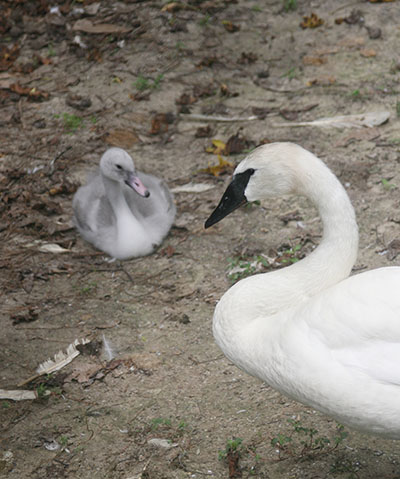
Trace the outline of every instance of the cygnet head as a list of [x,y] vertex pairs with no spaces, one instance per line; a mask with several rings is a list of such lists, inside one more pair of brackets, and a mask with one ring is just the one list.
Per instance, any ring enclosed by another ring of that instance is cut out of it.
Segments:
[[129,154],[124,150],[120,148],[109,148],[103,155],[100,162],[100,168],[102,175],[117,182],[124,183],[130,187],[141,196],[148,197],[150,193],[138,177],[135,171],[133,160]]
[[291,193],[295,191],[299,183],[297,177],[300,171],[297,163],[305,156],[314,156],[301,147],[292,143],[273,143],[258,147],[243,160],[235,169],[233,177],[220,202],[205,224],[206,229],[219,221],[246,202],[251,201],[261,200]]

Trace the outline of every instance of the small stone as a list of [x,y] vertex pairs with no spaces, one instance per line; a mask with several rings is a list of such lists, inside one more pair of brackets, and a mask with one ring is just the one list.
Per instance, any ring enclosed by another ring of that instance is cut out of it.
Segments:
[[46,128],[46,123],[44,119],[37,119],[33,124],[34,127],[39,129],[43,129]]
[[83,110],[90,107],[92,104],[91,99],[88,97],[83,97],[79,95],[75,95],[69,94],[66,100],[67,105],[82,111]]
[[264,79],[269,77],[269,75],[270,75],[268,70],[262,70],[257,73],[257,77],[261,79]]
[[190,322],[189,316],[187,314],[183,313],[179,318],[180,319],[178,321],[182,324],[189,324]]
[[178,443],[172,443],[170,440],[157,438],[152,438],[147,441],[149,445],[160,448],[168,449],[179,446],[178,445]]
[[366,27],[370,39],[377,39],[381,38],[382,34],[382,32],[380,28],[376,27]]
[[51,451],[55,451],[59,449],[60,449],[60,445],[57,441],[53,440],[49,441],[45,441],[44,443],[44,447],[48,450]]

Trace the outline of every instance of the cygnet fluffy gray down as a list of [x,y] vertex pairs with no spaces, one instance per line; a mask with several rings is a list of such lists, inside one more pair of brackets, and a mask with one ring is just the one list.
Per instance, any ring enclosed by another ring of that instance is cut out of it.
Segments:
[[101,158],[99,171],[86,184],[78,189],[73,198],[74,222],[81,236],[97,248],[118,259],[125,259],[150,254],[162,241],[170,229],[174,220],[176,211],[172,196],[166,184],[163,180],[152,175],[136,171],[131,156],[124,150],[120,148],[111,148],[106,151]]

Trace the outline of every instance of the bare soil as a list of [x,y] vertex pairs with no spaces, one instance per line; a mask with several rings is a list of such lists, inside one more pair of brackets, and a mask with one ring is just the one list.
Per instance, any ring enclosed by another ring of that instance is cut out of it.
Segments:
[[[0,185],[1,243],[0,276],[2,297],[0,353],[2,389],[35,389],[40,396],[35,400],[1,400],[1,436],[0,475],[12,478],[100,478],[143,479],[216,477],[303,478],[400,478],[399,444],[347,430],[348,438],[339,437],[335,421],[286,398],[228,363],[213,341],[211,326],[214,305],[231,284],[228,268],[242,260],[247,267],[264,252],[271,268],[280,267],[307,253],[320,239],[321,230],[316,210],[303,199],[287,198],[239,210],[208,231],[202,224],[218,202],[232,172],[232,166],[206,170],[220,163],[216,154],[206,152],[216,138],[230,145],[221,158],[235,166],[253,146],[272,141],[295,141],[324,159],[345,185],[356,210],[360,228],[360,252],[355,271],[399,263],[400,237],[399,99],[399,2],[298,1],[296,10],[283,7],[297,2],[238,0],[190,0],[173,4],[162,1],[65,1],[3,0],[0,5]],[[71,220],[72,195],[111,144],[129,150],[139,169],[165,178],[171,188],[191,182],[208,184],[213,188],[203,193],[175,193],[178,214],[173,229],[155,255],[124,262],[111,262],[78,237]],[[391,112],[389,122],[369,129],[278,126],[278,124],[383,110]],[[30,380],[38,365],[79,338],[92,340],[70,364],[54,374]],[[324,23],[314,28],[301,28],[300,23],[314,12]],[[236,121],[194,120],[195,114],[228,118]],[[104,345],[104,337],[115,353],[111,361]]]

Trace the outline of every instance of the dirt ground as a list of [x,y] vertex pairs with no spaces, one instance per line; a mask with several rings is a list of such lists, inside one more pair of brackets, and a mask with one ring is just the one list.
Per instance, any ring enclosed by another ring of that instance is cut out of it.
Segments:
[[[320,239],[321,230],[316,210],[301,198],[288,198],[239,210],[207,232],[202,226],[224,190],[234,166],[253,146],[272,141],[294,141],[319,155],[344,183],[356,210],[360,229],[360,251],[355,271],[399,263],[400,241],[399,187],[400,183],[399,150],[400,2],[251,0],[119,1],[3,0],[0,4],[0,215],[1,246],[0,275],[2,298],[0,353],[1,367],[0,389],[34,389],[37,400],[1,400],[0,476],[15,478],[86,478],[129,479],[257,477],[262,478],[400,478],[400,445],[338,427],[335,421],[286,398],[229,363],[214,343],[210,326],[216,302],[234,281],[257,268],[274,269],[304,256]],[[154,255],[123,262],[108,262],[104,255],[79,238],[71,222],[73,193],[109,146],[119,145],[131,153],[138,169],[163,177],[172,189],[189,183],[210,185],[205,192],[175,192],[177,215],[174,228]],[[373,128],[293,127],[284,124],[377,111],[390,111],[389,121]],[[91,341],[72,362],[54,374],[32,379],[39,364],[82,337]],[[219,158],[213,140],[223,141]]]

